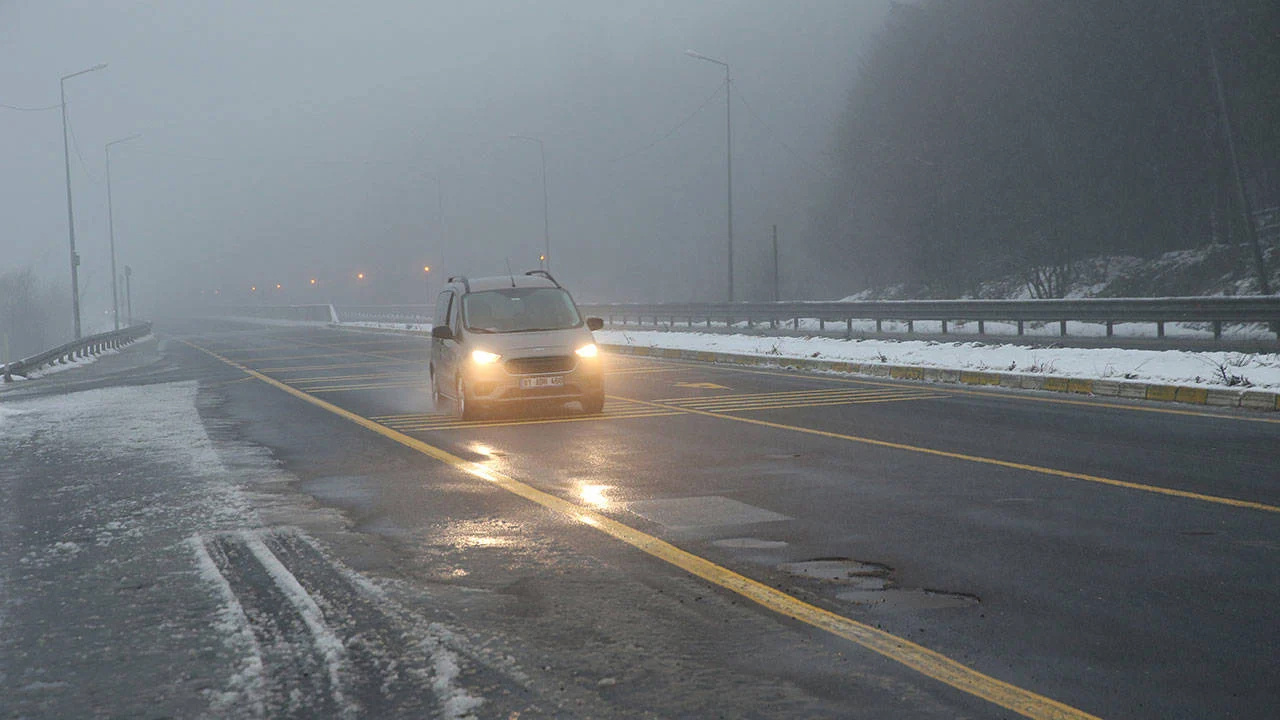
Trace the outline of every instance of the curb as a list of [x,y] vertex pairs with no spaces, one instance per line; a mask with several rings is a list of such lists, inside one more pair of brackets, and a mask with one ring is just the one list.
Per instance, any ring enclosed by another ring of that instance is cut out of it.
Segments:
[[1280,411],[1280,392],[1209,388],[1133,382],[1121,380],[1070,378],[1017,373],[957,370],[941,368],[764,356],[600,343],[602,349],[619,354],[741,365],[773,367],[797,370],[841,373],[906,380],[1042,391],[1220,407],[1270,411]]

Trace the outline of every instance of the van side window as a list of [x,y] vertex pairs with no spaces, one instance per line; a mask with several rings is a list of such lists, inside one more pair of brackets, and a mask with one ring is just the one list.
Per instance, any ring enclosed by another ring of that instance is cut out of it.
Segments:
[[447,290],[440,293],[437,300],[433,322],[434,326],[451,326],[451,314],[453,293]]

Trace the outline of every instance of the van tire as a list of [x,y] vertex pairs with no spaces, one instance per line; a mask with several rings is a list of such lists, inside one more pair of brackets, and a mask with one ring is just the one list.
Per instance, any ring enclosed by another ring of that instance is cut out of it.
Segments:
[[463,378],[459,375],[456,382],[454,401],[457,416],[462,420],[467,421],[479,419],[481,415],[480,409],[475,403],[473,398],[467,390]]
[[603,394],[593,394],[582,397],[581,403],[584,411],[588,414],[600,414],[603,410],[605,399]]

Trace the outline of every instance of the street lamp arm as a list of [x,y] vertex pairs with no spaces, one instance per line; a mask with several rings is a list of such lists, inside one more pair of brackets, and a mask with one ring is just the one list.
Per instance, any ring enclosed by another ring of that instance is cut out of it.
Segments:
[[142,134],[134,134],[127,137],[115,140],[107,143],[105,147],[109,148],[114,145],[131,141],[140,138]]
[[685,54],[690,57],[714,63],[728,68],[729,67],[728,63],[716,59],[702,54],[690,49],[685,51]]
[[60,81],[64,81],[80,75],[99,70],[105,69],[107,65],[105,62],[92,67],[67,75],[62,77]]

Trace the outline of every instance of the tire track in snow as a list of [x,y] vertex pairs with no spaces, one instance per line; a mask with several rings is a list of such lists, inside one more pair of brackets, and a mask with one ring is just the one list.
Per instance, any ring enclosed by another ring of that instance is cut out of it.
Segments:
[[[511,679],[490,676],[491,668],[474,668],[456,635],[437,623],[425,624],[384,596],[378,588],[359,575],[334,564],[301,531],[240,531],[192,541],[208,556],[230,616],[241,615],[258,659],[257,700],[269,717],[429,716],[455,719],[472,718],[483,701],[460,685],[464,665],[487,681],[509,684]],[[253,684],[236,678],[233,689]],[[252,676],[252,659],[241,674]]]

